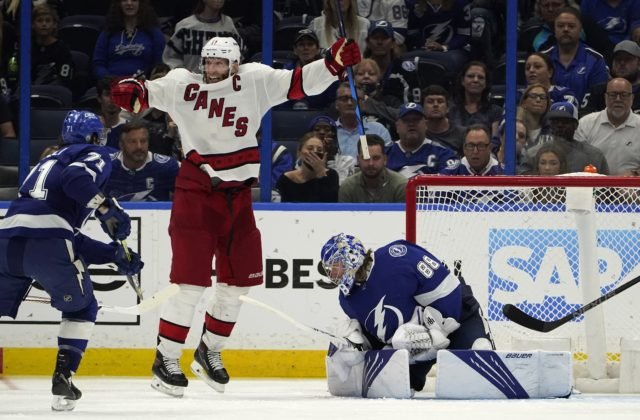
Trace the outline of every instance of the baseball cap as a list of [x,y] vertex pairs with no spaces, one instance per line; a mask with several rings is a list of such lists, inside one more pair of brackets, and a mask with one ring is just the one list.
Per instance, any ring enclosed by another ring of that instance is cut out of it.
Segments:
[[411,113],[417,113],[424,116],[424,112],[422,106],[416,103],[412,102],[408,102],[400,106],[398,115],[398,119],[404,118],[407,115]]
[[370,36],[373,32],[377,31],[381,31],[385,33],[388,37],[393,37],[394,35],[393,28],[391,24],[387,21],[385,20],[379,20],[370,24],[368,31],[368,36]]
[[309,122],[308,129],[310,131],[312,131],[317,124],[322,122],[328,124],[332,127],[336,127],[336,123],[333,119],[328,116],[324,115],[320,115],[315,117]]
[[313,30],[306,28],[298,31],[295,38],[294,42],[294,46],[296,44],[304,38],[306,37],[309,38],[317,44],[319,44],[319,40],[317,36]]
[[616,52],[625,52],[632,55],[636,57],[640,57],[640,46],[637,42],[630,40],[624,40],[615,45],[613,52],[615,56]]
[[578,112],[575,106],[569,102],[559,101],[552,104],[550,109],[546,117],[550,119],[555,118],[563,118],[572,119],[578,122]]

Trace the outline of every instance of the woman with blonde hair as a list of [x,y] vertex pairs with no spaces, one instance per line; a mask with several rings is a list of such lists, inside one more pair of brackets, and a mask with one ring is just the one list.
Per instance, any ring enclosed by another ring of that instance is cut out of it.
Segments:
[[370,23],[367,19],[358,16],[358,9],[356,0],[323,0],[323,8],[322,15],[314,19],[310,22],[309,27],[318,35],[320,48],[329,48],[340,36],[340,14],[336,7],[336,3],[339,2],[341,9],[341,13],[347,38],[353,39],[357,43],[361,51],[364,51],[366,47],[366,40]]

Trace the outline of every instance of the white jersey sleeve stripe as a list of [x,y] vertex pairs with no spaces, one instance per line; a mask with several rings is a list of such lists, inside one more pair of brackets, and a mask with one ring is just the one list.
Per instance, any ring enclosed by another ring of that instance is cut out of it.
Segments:
[[73,234],[73,230],[70,224],[62,217],[52,214],[37,215],[21,214],[16,214],[14,215],[3,219],[0,223],[0,229],[9,229],[22,227],[32,229],[52,229],[50,228],[67,230]]
[[87,165],[81,162],[75,162],[69,165],[70,166],[75,166],[83,168],[85,171],[91,175],[94,182],[95,182],[96,178],[96,173],[88,167],[87,166]]
[[460,282],[458,278],[452,274],[450,272],[445,279],[439,284],[437,288],[429,292],[421,294],[415,296],[416,301],[422,306],[430,306],[434,302],[449,295],[451,293],[458,287],[460,286]]

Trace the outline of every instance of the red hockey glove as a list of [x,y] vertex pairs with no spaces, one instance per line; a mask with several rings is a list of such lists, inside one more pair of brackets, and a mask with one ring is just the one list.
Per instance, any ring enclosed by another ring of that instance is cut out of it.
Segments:
[[144,83],[132,78],[126,78],[128,79],[123,79],[112,85],[111,92],[112,101],[122,109],[132,112],[137,113],[148,108],[148,93]]
[[354,65],[361,61],[361,54],[357,43],[351,39],[339,38],[325,53],[325,64],[333,76],[334,75],[341,76],[346,67]]

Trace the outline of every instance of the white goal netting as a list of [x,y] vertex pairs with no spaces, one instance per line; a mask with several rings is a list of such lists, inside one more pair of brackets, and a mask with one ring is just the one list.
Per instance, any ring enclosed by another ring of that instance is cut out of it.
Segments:
[[602,363],[619,360],[621,338],[640,338],[640,286],[632,288],[601,305],[590,313],[546,334],[525,329],[507,320],[502,313],[503,305],[510,303],[541,320],[555,320],[640,274],[640,178],[627,178],[575,176],[563,177],[460,177],[424,176],[411,179],[407,192],[407,238],[425,247],[461,273],[482,305],[499,349],[517,348],[524,341],[548,342],[572,350],[576,360],[601,359]]

